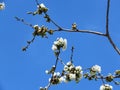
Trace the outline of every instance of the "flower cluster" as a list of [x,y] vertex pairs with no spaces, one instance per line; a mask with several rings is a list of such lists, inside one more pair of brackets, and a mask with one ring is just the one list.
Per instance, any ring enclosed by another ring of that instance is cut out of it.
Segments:
[[[89,80],[91,80],[96,79],[94,80],[102,79],[103,83],[104,81],[108,82],[112,82],[114,80],[114,76],[112,74],[108,74],[110,75],[104,77],[104,76],[101,75],[101,66],[97,65],[93,65],[93,66],[85,70],[89,70],[88,71],[86,74],[84,71],[84,74],[81,66],[75,66],[72,61],[67,62],[66,64],[62,63],[64,66],[63,71],[62,69],[62,73],[58,72],[55,72],[55,68],[57,67],[53,66],[50,71],[46,70],[47,75],[48,74],[52,74],[52,76],[53,77],[49,78],[49,82],[51,85],[55,85],[59,84],[63,82],[67,82],[74,81],[77,83],[83,78],[83,76]],[[62,38],[62,37],[58,38],[57,39],[52,46],[52,50],[55,52],[61,51],[60,50],[62,47],[62,50],[65,50],[67,46],[67,40]],[[104,84],[100,86],[100,90],[111,90],[114,88],[110,85],[108,84]],[[115,73],[116,76],[120,76],[120,70],[116,70]],[[42,88],[39,90],[48,90],[49,87],[44,87],[46,88]],[[113,82],[118,85],[119,85],[119,82]],[[33,29],[38,29],[39,27],[37,26]]]
[[46,13],[48,10],[48,8],[42,3],[36,7],[38,7],[38,10],[39,14],[42,14],[42,12]]
[[83,75],[85,79],[86,78],[89,80],[93,80],[93,79],[97,80],[99,78],[96,76],[100,76],[101,71],[101,67],[99,65],[96,65],[92,66],[90,69],[89,67],[89,72],[88,72]]
[[91,75],[95,75],[97,73],[101,73],[101,67],[99,65],[95,65],[91,67],[90,72]]
[[68,62],[64,67],[63,72],[61,74],[58,72],[54,72],[54,68],[56,67],[52,67],[50,71],[46,70],[45,72],[48,74],[52,74],[52,76],[49,80],[50,83],[54,85],[64,82],[68,82],[74,80],[78,83],[81,79],[83,74],[82,67],[80,66],[76,66],[76,67],[72,64],[74,63]]
[[67,46],[67,39],[63,39],[61,36],[61,38],[57,38],[56,42],[55,40],[54,43],[52,46],[52,50],[55,51],[60,50],[61,47],[63,49],[61,50],[66,50]]
[[33,27],[35,31],[34,31],[33,35],[36,36],[37,35],[38,36],[45,37],[46,35],[47,30],[49,29],[43,26],[39,27],[38,25],[34,25]]
[[108,84],[105,84],[100,86],[100,90],[112,90],[114,88],[112,86]]
[[33,13],[29,12],[27,13],[29,14],[33,14],[33,15],[45,13],[49,10],[48,9],[42,2],[41,4],[37,5],[37,10],[34,12]]
[[81,79],[83,74],[82,67],[81,66],[77,66],[75,67],[73,63],[71,62],[72,61],[68,62],[64,67],[65,76],[64,74],[65,79],[65,82],[71,81],[72,80],[76,80],[74,81],[79,82]]
[[[52,49],[55,53],[57,57],[56,61],[59,61],[60,60],[61,62],[64,66],[62,73],[56,72],[54,71],[56,71],[57,63],[52,67],[50,71],[46,71],[47,74],[51,74],[52,75],[50,79],[49,80],[49,84],[45,88],[41,87],[40,86],[40,90],[49,90],[47,89],[51,86],[49,85],[54,85],[58,84],[62,82],[65,82],[76,81],[77,84],[82,78],[82,76],[83,76],[89,80],[93,80],[94,79],[96,80],[101,79],[103,81],[103,85],[100,86],[100,90],[112,90],[113,88],[112,86],[108,84],[104,84],[105,80],[107,82],[111,82],[113,81],[116,85],[120,85],[120,82],[117,82],[113,80],[116,78],[120,78],[120,70],[116,70],[114,75],[110,74],[107,76],[103,76],[101,73],[100,75],[101,71],[101,67],[99,65],[95,65],[90,68],[87,69],[89,72],[83,74],[83,71],[81,66],[74,66],[74,64],[72,62],[73,50],[71,56],[71,61],[66,64],[63,63],[59,58],[60,50],[60,49],[65,50],[66,50],[67,46],[67,39],[63,39],[62,37],[58,38],[57,39],[52,46]],[[23,19],[18,19],[20,18],[14,17],[19,21],[20,21],[33,28],[34,28],[33,36],[36,36],[47,37],[47,36],[46,32],[50,34],[51,35],[56,31],[61,30],[66,31],[68,30],[64,30],[51,19],[47,13],[48,9],[43,3],[39,4],[37,3],[37,10],[34,12],[28,12],[28,14],[34,14],[32,15],[40,14],[38,15],[44,14],[44,18],[46,19],[46,22],[50,22],[54,24],[54,25],[58,27],[58,30],[48,30],[48,28],[44,26],[41,26],[41,27],[37,25],[32,26],[32,24],[25,23]],[[76,31],[80,31],[77,29],[77,25],[78,24],[74,23],[73,22],[72,27],[70,30]],[[24,48],[23,49],[24,52],[28,47],[30,44],[30,43],[34,41],[35,37],[31,40],[26,42],[29,44]],[[5,7],[5,3],[3,2],[4,3],[0,3],[0,10],[3,10]],[[91,33],[100,35],[104,35],[105,34],[91,32]],[[88,33],[87,30],[86,33]],[[35,1],[37,2],[37,0]]]
[[54,85],[57,84],[61,83],[63,80],[63,79],[60,74],[59,72],[55,72],[53,75],[53,77],[49,79],[49,82]]
[[63,78],[61,74],[59,73],[61,72],[55,72],[55,67],[54,64],[50,70],[46,70],[45,73],[48,74],[52,74],[52,76],[53,77],[49,78],[49,82],[54,85],[61,83],[63,80]]
[[5,3],[3,2],[1,3],[0,4],[0,10],[3,10],[5,7]]

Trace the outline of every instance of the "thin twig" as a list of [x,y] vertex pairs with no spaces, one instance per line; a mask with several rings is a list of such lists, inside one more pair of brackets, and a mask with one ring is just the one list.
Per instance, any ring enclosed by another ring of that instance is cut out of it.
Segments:
[[37,5],[39,5],[39,4],[38,0],[35,0]]
[[[105,79],[99,72],[98,76],[99,74],[100,78],[101,79],[103,84],[105,84],[104,79]],[[98,79],[98,78],[97,77],[97,79]]]
[[[62,31],[62,27],[60,26],[53,20],[49,17],[49,18],[52,24],[53,23],[56,27],[58,27],[59,32],[61,29]],[[46,12],[45,14],[44,12],[45,16],[49,16]]]
[[72,45],[71,52],[70,60],[73,64],[73,55],[74,47]]
[[27,45],[21,49],[23,50],[21,51],[25,51],[29,48],[30,44],[34,42],[36,36],[35,36],[29,41],[27,41]]
[[14,17],[16,20],[21,22],[24,23],[24,24],[29,26],[33,28],[33,25],[29,23],[28,23],[23,19],[16,17]]
[[65,66],[65,64],[61,58],[59,56],[59,60],[61,63],[62,64]]
[[[56,71],[57,66],[59,58],[60,53],[60,49],[57,53],[57,57],[56,58],[54,71],[52,74],[51,80],[53,79],[55,71]],[[47,90],[49,89],[52,84],[50,80],[47,86]]]
[[116,75],[116,76],[113,77],[115,78],[120,78],[120,75]]
[[50,20],[53,24],[59,28],[59,31],[63,29],[58,25],[51,19]]

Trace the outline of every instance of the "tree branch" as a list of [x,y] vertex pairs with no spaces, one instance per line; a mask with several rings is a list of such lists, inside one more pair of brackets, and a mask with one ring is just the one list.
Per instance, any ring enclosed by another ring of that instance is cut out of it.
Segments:
[[84,33],[89,33],[98,35],[102,36],[106,36],[106,34],[100,32],[89,30],[78,30],[66,29],[62,28],[62,30],[54,30],[54,32],[58,31],[69,32],[75,32],[79,33],[77,32]]
[[108,36],[109,32],[109,12],[110,4],[110,0],[108,0],[107,5],[106,18],[106,33]]
[[62,30],[61,26],[58,25],[55,21],[51,19],[49,15],[47,13],[43,13],[45,14],[46,17],[47,15],[47,19],[48,17],[51,23],[53,23],[57,28],[58,26],[59,31]]
[[109,31],[109,14],[110,4],[110,0],[108,0],[107,4],[106,17],[106,35],[109,41],[118,54],[120,55],[120,50],[119,49],[115,44],[110,36]]

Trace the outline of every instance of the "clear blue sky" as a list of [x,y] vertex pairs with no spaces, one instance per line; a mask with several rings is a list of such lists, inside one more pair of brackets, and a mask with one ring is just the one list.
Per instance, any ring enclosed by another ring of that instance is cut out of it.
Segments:
[[[63,33],[59,32],[51,36],[47,39],[42,39],[39,37],[36,38],[35,41],[26,52],[21,52],[21,48],[26,45],[26,41],[32,39],[32,31],[33,31],[30,27],[18,22],[14,18],[14,16],[19,16],[17,17],[23,18],[30,23],[34,24],[43,25],[43,24],[53,29],[57,28],[52,25],[54,24],[47,24],[44,19],[40,16],[36,15],[37,16],[27,15],[26,12],[28,11],[32,11],[36,10],[36,5],[35,0],[0,0],[0,2],[4,1],[6,5],[6,9],[0,12],[0,90],[39,90],[39,87],[47,85],[49,76],[45,74],[45,70],[49,69],[54,64],[55,58],[52,50],[51,49],[54,40],[58,37],[62,37],[68,39],[68,46],[66,51],[61,54],[61,57],[65,63],[69,60],[71,45],[75,47],[74,57],[74,65],[80,65],[84,68],[92,67],[95,63],[102,67],[102,72],[105,76],[109,73],[113,73],[116,69],[120,69],[120,57],[115,51],[107,39],[103,37],[95,35],[78,33]],[[44,3],[49,9],[48,13],[51,17],[54,20],[63,27],[67,28],[71,28],[71,24],[75,22],[78,24],[78,29],[88,29],[103,32],[105,32],[105,24],[106,10],[106,6],[107,0],[40,0],[40,3]],[[111,0],[110,13],[110,34],[116,45],[120,48],[120,11],[119,13],[120,7],[120,0]],[[90,81],[82,79],[80,83],[76,84],[75,82],[71,82],[66,84],[64,83],[51,87],[50,90],[82,90],[99,90],[99,88],[102,83],[100,80],[96,82],[97,81]],[[112,83],[109,83],[114,86],[114,90],[119,90],[120,86],[116,86]],[[61,66],[57,68],[57,72],[60,70]]]

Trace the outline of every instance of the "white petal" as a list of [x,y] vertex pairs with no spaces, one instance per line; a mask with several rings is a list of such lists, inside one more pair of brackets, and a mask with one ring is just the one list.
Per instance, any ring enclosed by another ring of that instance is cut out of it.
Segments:
[[60,77],[59,80],[60,83],[65,81],[65,78],[64,77]]
[[63,42],[64,41],[62,37],[58,39],[60,40],[58,41]]
[[74,67],[77,69],[75,70],[81,71],[83,69],[81,68],[83,67],[79,66]]
[[41,8],[45,8],[45,5],[42,3],[40,4]]
[[67,61],[67,64],[68,66],[73,64],[71,62],[70,60],[68,63]]
[[59,76],[60,76],[60,72],[57,72],[56,75]]
[[66,50],[67,46],[67,39],[64,39],[63,44],[63,48],[61,49]]
[[76,79],[76,75],[74,74],[69,74],[69,76],[71,80],[75,80]]
[[57,46],[53,45],[52,46],[52,50],[55,51],[57,50]]
[[94,65],[91,69],[96,72],[100,73],[101,71],[101,67],[98,65]]

